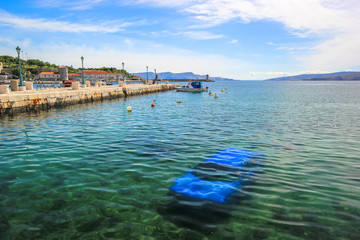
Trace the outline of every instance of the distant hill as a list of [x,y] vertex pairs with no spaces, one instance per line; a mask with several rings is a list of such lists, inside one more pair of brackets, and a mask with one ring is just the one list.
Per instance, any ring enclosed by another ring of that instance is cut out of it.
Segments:
[[[195,74],[191,72],[178,73],[164,72],[160,72],[162,73],[158,73],[158,78],[161,79],[206,79],[206,75],[201,75]],[[234,81],[234,79],[225,78],[219,77],[213,77],[209,76],[209,80],[210,79],[214,81]],[[142,72],[140,73],[134,73],[134,75],[142,77],[145,79],[146,79],[147,72]],[[155,73],[153,72],[149,72],[148,75],[148,79],[154,79],[155,77]]]
[[360,81],[360,72],[335,72],[337,73],[317,74],[306,74],[291,76],[267,79],[266,81]]

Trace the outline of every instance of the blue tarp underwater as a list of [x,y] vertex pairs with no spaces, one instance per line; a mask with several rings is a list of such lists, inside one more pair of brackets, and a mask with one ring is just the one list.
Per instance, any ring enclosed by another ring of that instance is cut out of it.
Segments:
[[203,161],[193,168],[189,170],[187,174],[174,180],[175,184],[170,187],[171,190],[179,194],[185,195],[189,197],[201,200],[207,200],[220,203],[228,203],[232,201],[232,197],[244,186],[245,181],[248,181],[255,169],[259,168],[263,158],[263,155],[259,153],[235,148],[225,148],[211,157]]

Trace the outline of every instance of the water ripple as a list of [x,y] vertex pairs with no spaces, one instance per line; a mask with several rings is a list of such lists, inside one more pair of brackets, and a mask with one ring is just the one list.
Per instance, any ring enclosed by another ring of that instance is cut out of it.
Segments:
[[[215,99],[207,94],[194,94],[167,92],[52,110],[35,114],[23,114],[0,118],[0,239],[203,239],[360,239],[360,233],[360,162],[358,147],[360,143],[360,117],[358,97],[360,83],[319,83],[223,82],[209,84],[211,91],[219,93],[219,98]],[[239,199],[233,204],[219,207],[215,216],[199,210],[205,207],[203,203],[191,200],[185,202],[185,208],[178,209],[171,215],[163,214],[162,209],[175,201],[168,189],[175,179],[185,174],[188,169],[226,147],[235,147],[263,153],[265,157],[262,170],[254,174],[252,183],[239,191]],[[184,224],[176,224],[175,217],[182,218]],[[126,106],[132,106],[133,112],[127,113]],[[150,107],[156,97],[156,108]],[[221,92],[227,86],[227,93]],[[175,102],[182,99],[181,105]]]

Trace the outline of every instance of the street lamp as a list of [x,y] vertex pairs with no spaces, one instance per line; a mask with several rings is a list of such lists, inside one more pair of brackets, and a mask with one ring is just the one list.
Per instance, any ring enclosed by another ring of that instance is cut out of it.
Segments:
[[122,68],[123,80],[124,84],[125,82],[124,75],[125,77],[124,72],[124,62],[122,62]]
[[21,66],[20,55],[21,48],[20,50],[19,46],[17,46],[16,50],[18,54],[19,64],[19,70],[20,84],[19,86],[23,86],[23,82],[21,70]]
[[85,85],[84,78],[84,73],[83,62],[84,58],[85,57],[81,56],[82,66],[82,84]]
[[155,75],[155,79],[157,84],[157,78],[156,69],[154,69]]
[[146,74],[147,78],[146,76],[147,83],[148,81],[148,66],[146,66],[147,72],[147,76]]

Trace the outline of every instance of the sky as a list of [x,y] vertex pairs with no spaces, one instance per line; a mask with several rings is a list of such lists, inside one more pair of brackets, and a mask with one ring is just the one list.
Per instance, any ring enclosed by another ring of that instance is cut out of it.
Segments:
[[257,80],[308,73],[324,73],[342,71],[360,71],[360,0],[354,0],[22,0],[0,0],[0,55],[18,56],[15,49],[18,45],[22,50],[21,59],[37,59],[60,65],[81,67],[81,56],[84,56],[84,67],[112,67],[121,68],[124,61],[126,71],[131,73],[146,72],[147,65],[149,71],[181,73],[186,72],[244,80]]

